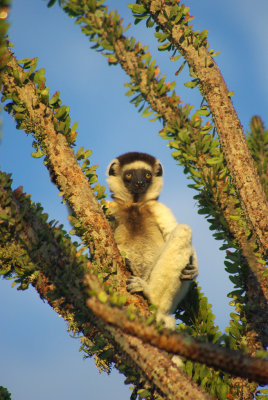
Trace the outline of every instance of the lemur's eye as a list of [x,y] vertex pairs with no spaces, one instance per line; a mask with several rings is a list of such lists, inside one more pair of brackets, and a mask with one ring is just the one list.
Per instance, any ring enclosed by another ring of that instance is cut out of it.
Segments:
[[126,179],[129,180],[132,178],[132,174],[130,173],[126,173],[125,176]]
[[148,172],[147,174],[146,172],[145,178],[149,180],[150,179],[151,179],[152,174]]

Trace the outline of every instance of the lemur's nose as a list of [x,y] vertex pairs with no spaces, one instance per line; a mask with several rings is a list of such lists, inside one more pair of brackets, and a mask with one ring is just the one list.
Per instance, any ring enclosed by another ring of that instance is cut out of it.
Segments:
[[143,187],[145,184],[146,183],[142,180],[138,180],[137,182],[136,180],[135,186],[138,187]]

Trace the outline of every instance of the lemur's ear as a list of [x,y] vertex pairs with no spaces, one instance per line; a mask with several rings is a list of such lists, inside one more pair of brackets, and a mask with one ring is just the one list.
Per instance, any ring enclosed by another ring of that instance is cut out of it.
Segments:
[[107,175],[110,176],[114,176],[118,175],[116,173],[117,168],[119,164],[118,160],[117,159],[113,159],[115,160],[112,160],[107,169]]
[[155,168],[155,175],[161,177],[159,176],[163,176],[163,168],[161,163],[157,160]]

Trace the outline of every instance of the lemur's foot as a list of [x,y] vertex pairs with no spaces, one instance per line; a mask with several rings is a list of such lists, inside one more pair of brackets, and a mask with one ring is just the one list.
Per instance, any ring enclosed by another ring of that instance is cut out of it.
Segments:
[[132,294],[139,292],[144,292],[147,286],[147,284],[142,278],[134,276],[131,276],[127,281],[127,290]]

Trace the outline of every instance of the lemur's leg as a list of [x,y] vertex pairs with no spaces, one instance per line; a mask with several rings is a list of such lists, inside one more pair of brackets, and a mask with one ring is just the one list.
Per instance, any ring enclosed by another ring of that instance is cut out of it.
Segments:
[[191,241],[192,237],[192,233],[190,228],[188,225],[178,224],[172,232],[163,247],[149,278],[148,286],[149,298],[151,302],[157,306],[160,313],[166,314],[170,314],[174,312],[178,304],[185,295],[190,285],[190,281],[180,279],[183,271],[188,265],[193,254],[193,249]]
[[198,274],[198,269],[196,255],[191,242],[191,228],[187,225],[179,224],[171,233],[167,241],[162,248],[150,275],[148,282],[138,277],[132,276],[127,283],[128,290],[132,293],[139,292],[143,292],[150,302],[158,307],[158,311],[159,319],[165,319],[169,318],[173,320],[167,321],[166,325],[170,327],[175,325],[174,318],[166,316],[175,312],[177,306],[186,294],[189,288],[191,280]]

